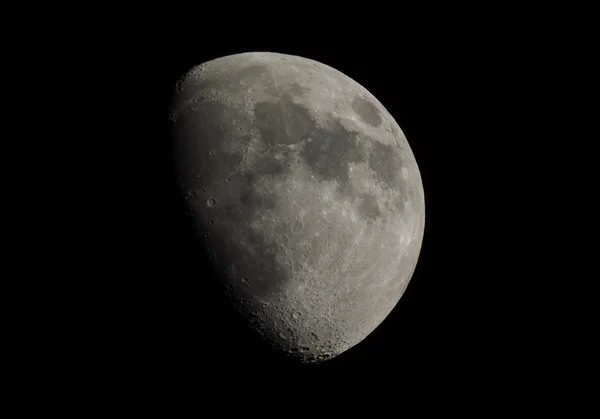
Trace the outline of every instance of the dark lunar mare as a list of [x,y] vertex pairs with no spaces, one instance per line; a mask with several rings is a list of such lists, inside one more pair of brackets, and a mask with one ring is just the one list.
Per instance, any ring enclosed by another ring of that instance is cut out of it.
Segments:
[[352,103],[352,108],[357,114],[361,120],[372,126],[376,127],[380,125],[383,121],[381,117],[379,112],[374,104],[369,101],[365,99],[360,97],[356,97]]
[[[288,162],[274,168],[273,174],[281,174],[291,157],[284,146],[304,141],[303,151],[299,154],[320,180],[334,180],[338,183],[340,192],[345,195],[355,195],[350,184],[348,163],[359,163],[367,161],[371,170],[375,172],[379,180],[388,188],[402,188],[401,194],[406,193],[405,183],[398,178],[401,163],[399,149],[381,143],[361,132],[347,129],[339,117],[330,114],[327,119],[328,125],[323,128],[316,125],[309,112],[304,106],[294,103],[290,95],[284,95],[276,102],[260,102],[255,106],[256,124],[263,138],[269,145],[266,150],[266,159],[274,159],[268,154],[277,151],[284,153]],[[380,125],[381,119],[374,105],[362,98],[356,108],[361,111],[361,119],[366,119],[373,125]],[[369,206],[378,199],[373,196],[368,196]],[[370,142],[370,152],[366,142]]]

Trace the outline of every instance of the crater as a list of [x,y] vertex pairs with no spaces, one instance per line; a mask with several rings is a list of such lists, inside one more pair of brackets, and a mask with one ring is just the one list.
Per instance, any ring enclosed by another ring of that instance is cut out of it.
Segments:
[[379,111],[375,105],[371,102],[361,97],[357,96],[353,101],[351,106],[356,113],[362,121],[374,127],[378,127],[382,123],[382,119]]

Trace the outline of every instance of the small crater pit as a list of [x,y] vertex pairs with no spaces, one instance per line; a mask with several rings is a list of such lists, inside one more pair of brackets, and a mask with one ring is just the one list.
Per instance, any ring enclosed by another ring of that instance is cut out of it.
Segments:
[[291,227],[291,232],[294,233],[298,233],[302,231],[303,227],[303,225],[301,221],[300,220],[296,220],[292,222]]

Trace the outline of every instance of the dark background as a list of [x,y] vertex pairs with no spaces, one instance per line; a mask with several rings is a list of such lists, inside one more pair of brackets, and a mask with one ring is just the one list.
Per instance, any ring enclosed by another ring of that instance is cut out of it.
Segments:
[[[528,357],[520,343],[529,331],[523,320],[515,321],[519,297],[514,291],[524,276],[518,269],[520,244],[508,237],[519,209],[513,174],[519,158],[507,132],[518,126],[520,115],[510,107],[518,59],[507,60],[501,43],[468,39],[438,39],[434,41],[404,42],[391,38],[386,42],[341,42],[330,35],[243,32],[230,34],[226,40],[198,42],[184,39],[161,43],[134,39],[125,44],[112,71],[120,79],[117,105],[103,116],[122,127],[119,136],[109,136],[114,158],[102,172],[112,182],[111,199],[104,203],[110,216],[104,224],[111,237],[107,250],[106,274],[98,287],[107,298],[98,319],[106,339],[98,341],[102,355],[95,362],[117,371],[117,377],[150,386],[191,390],[207,380],[243,380],[249,377],[276,377],[280,383],[375,374],[401,382],[475,389],[501,379],[519,362]],[[194,66],[216,57],[250,51],[268,51],[299,55],[328,64],[356,80],[381,101],[402,128],[415,155],[423,178],[426,206],[425,234],[420,259],[407,291],[389,317],[361,343],[327,363],[307,366],[292,364],[267,348],[245,329],[212,287],[208,265],[196,257],[189,224],[176,191],[170,151],[168,109],[176,80]]]
[[[253,31],[261,24],[248,16],[240,27],[233,20],[237,6],[226,4],[231,13],[160,6],[155,17],[148,8],[90,9],[75,16],[66,10],[64,26],[52,13],[24,14],[31,27],[9,32],[5,49],[17,52],[4,66],[18,73],[6,79],[7,88],[18,91],[21,103],[4,100],[23,120],[8,118],[7,144],[19,144],[24,153],[5,152],[7,165],[23,156],[7,178],[9,185],[27,179],[22,189],[24,222],[5,216],[6,231],[16,227],[20,240],[6,240],[9,250],[24,248],[26,255],[7,271],[7,282],[24,288],[22,300],[7,291],[5,299],[19,306],[7,314],[7,322],[20,331],[15,339],[7,338],[7,347],[15,343],[25,360],[7,357],[8,363],[17,367],[21,381],[37,386],[54,400],[76,401],[76,393],[100,397],[88,409],[141,394],[152,399],[143,406],[174,397],[194,401],[200,411],[208,393],[225,396],[214,401],[227,413],[243,394],[259,395],[252,407],[283,404],[289,411],[320,394],[352,408],[363,399],[335,398],[340,383],[363,388],[386,386],[401,405],[408,399],[405,390],[416,388],[423,406],[448,407],[437,398],[446,394],[463,406],[475,406],[486,393],[496,399],[485,412],[539,395],[542,405],[552,408],[570,387],[594,379],[579,337],[593,338],[595,329],[584,322],[597,317],[582,311],[596,306],[583,303],[584,287],[598,276],[581,269],[581,261],[594,259],[575,248],[586,241],[575,240],[575,231],[593,238],[579,204],[597,189],[576,190],[577,183],[595,176],[568,177],[573,165],[594,171],[595,165],[579,163],[587,153],[570,141],[579,139],[592,144],[596,134],[576,131],[593,109],[591,84],[582,78],[594,55],[584,41],[590,39],[583,10],[567,17],[562,7],[551,17],[546,6],[527,13],[521,8],[464,9],[452,3],[453,14],[432,6],[418,23],[416,16],[364,5],[348,9],[351,15],[328,19],[316,8],[294,6],[273,19],[264,5],[250,5],[275,25],[304,8],[303,31]],[[421,256],[408,290],[389,317],[365,341],[321,366],[293,366],[267,350],[246,331],[211,287],[209,267],[197,258],[174,183],[167,114],[174,84],[190,67],[224,55],[250,51],[270,51],[301,55],[331,65],[359,82],[383,103],[404,131],[420,167],[426,198],[426,227]],[[563,380],[562,371],[584,376]],[[27,394],[27,404],[46,406]],[[378,12],[374,19],[361,16],[370,9]],[[565,258],[569,250],[578,255],[573,262]],[[273,390],[280,390],[287,398],[273,398]]]

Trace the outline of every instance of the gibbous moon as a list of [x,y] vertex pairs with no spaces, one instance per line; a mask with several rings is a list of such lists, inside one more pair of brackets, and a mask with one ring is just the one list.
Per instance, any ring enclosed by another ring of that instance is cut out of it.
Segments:
[[421,176],[411,148],[399,126],[381,103],[361,85],[333,68],[310,59],[277,53],[257,52],[226,56],[194,67],[177,83],[170,116],[178,176],[199,239],[219,278],[248,323],[276,348],[303,362],[320,362],[336,356],[362,341],[388,316],[403,294],[417,264],[424,232],[425,205]]

